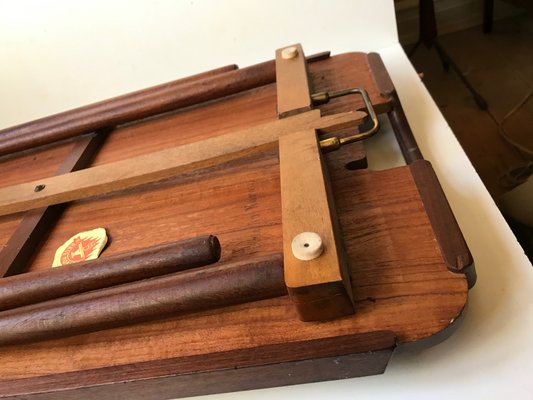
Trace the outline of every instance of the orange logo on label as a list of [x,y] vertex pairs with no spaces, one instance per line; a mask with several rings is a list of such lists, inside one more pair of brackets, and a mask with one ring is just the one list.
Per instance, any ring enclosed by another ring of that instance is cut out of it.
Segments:
[[77,235],[73,240],[66,248],[60,256],[61,264],[68,264],[81,261],[84,261],[90,258],[90,257],[96,249],[101,239],[97,237],[91,237],[83,238]]
[[96,259],[107,243],[107,236],[104,228],[97,228],[90,231],[81,232],[73,236],[57,249],[52,267],[55,267],[78,262]]

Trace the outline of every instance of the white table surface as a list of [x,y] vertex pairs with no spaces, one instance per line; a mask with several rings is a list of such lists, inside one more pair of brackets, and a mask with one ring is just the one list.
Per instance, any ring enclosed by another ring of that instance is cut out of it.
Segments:
[[[234,62],[244,66],[273,58],[273,49],[301,41],[307,54],[328,50],[335,54],[350,51],[376,51],[380,53],[393,80],[414,133],[425,158],[432,162],[475,260],[478,280],[470,295],[464,320],[455,333],[442,343],[424,350],[397,349],[385,373],[378,376],[202,397],[208,399],[342,399],[365,398],[394,399],[500,399],[506,396],[513,399],[533,399],[533,269],[454,136],[399,45],[396,32],[393,2],[386,0],[365,0],[309,2],[297,0],[247,1],[243,0],[133,1],[26,1],[4,0],[0,5],[0,129],[8,126]],[[390,133],[386,132],[369,145],[369,155],[375,168],[401,163],[401,157]]]

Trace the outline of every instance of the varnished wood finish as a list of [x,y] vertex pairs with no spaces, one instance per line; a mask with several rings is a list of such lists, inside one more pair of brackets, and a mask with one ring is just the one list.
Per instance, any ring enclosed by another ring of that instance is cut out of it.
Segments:
[[162,244],[108,257],[103,256],[97,259],[42,271],[31,272],[6,278],[0,280],[0,311],[37,303],[61,297],[162,275],[210,264],[219,261],[221,252],[220,243],[215,236],[203,236],[196,238],[188,239],[166,244]]
[[406,117],[392,81],[390,78],[381,58],[378,53],[370,53],[368,56],[370,66],[376,82],[381,94],[390,98],[392,107],[388,112],[388,116],[401,150],[403,156],[407,164],[409,164],[416,160],[423,159],[420,149],[419,149]]
[[388,111],[388,116],[406,163],[412,165],[412,172],[417,184],[436,237],[448,267],[451,271],[466,274],[469,289],[475,284],[477,277],[473,259],[455,218],[452,212],[436,176],[429,163],[422,161],[423,157],[406,117],[394,86],[378,53],[370,53],[369,62],[376,83],[382,95],[390,97],[392,108]]
[[381,57],[378,53],[368,53],[368,61],[371,73],[376,84],[377,88],[382,96],[386,97],[390,96],[391,93],[395,91],[394,85],[388,73]]
[[[38,181],[0,189],[0,215],[10,214],[39,207],[62,203],[108,193],[162,180],[177,175],[218,165],[238,158],[265,150],[276,145],[279,137],[289,133],[305,129],[329,130],[338,128],[355,127],[363,122],[366,114],[359,111],[341,113],[321,117],[319,109],[285,119],[256,126],[252,128],[191,143],[157,152],[120,161],[108,165],[94,167]],[[36,187],[44,187],[39,192]]]
[[388,114],[389,119],[402,153],[407,164],[410,164],[417,160],[423,159],[423,156],[413,135],[396,92],[391,93],[391,99],[393,107]]
[[411,170],[420,192],[427,213],[447,265],[451,271],[466,274],[470,288],[475,284],[476,276],[474,261],[464,238],[437,178],[429,162],[425,161],[410,127],[393,84],[379,55],[372,52],[369,56],[369,62],[376,83],[381,93],[390,97],[392,109],[387,113],[406,163],[411,165]]
[[[31,373],[39,377],[40,387],[63,387],[57,372],[76,372],[77,382],[70,387],[94,386],[105,378],[90,371],[85,376],[81,370],[133,362],[147,362],[147,368],[137,372],[143,377],[152,377],[151,360],[175,356],[184,357],[192,363],[189,368],[202,369],[204,357],[214,351],[226,351],[229,358],[240,348],[254,350],[266,343],[289,343],[284,352],[290,353],[291,343],[306,338],[332,337],[378,329],[392,330],[400,343],[421,339],[448,326],[450,320],[459,314],[466,298],[466,286],[462,276],[448,272],[434,241],[429,224],[408,169],[402,168],[390,171],[349,171],[344,169],[344,161],[328,159],[333,179],[333,190],[338,201],[338,210],[347,245],[348,256],[352,266],[352,282],[356,296],[357,313],[350,317],[328,323],[304,323],[298,321],[291,302],[285,297],[230,307],[219,312],[205,312],[182,318],[170,318],[162,322],[137,325],[73,337],[67,340],[57,340],[20,347],[4,347],[0,357],[4,363],[1,370],[5,377],[28,376],[23,370],[16,373],[6,366],[25,365],[22,359],[31,360]],[[269,241],[268,231],[280,232],[280,225],[269,226],[276,211],[264,214],[265,189],[270,190],[264,185],[246,193],[245,198],[256,195],[258,203],[240,216],[247,227],[249,214],[261,211],[263,227],[243,231],[252,237],[240,245],[247,246],[247,252],[276,248],[282,244]],[[227,193],[247,187],[250,181],[243,182],[244,175],[238,175],[222,186],[223,177],[214,178],[197,188],[201,191],[207,190],[209,195]],[[257,166],[264,178],[277,176],[277,161],[270,165],[260,162],[251,164],[253,174]],[[228,247],[237,250],[240,239],[227,232],[220,237]],[[173,398],[190,392],[183,386],[173,386]],[[17,382],[18,393],[35,380],[30,378],[25,382]],[[215,228],[227,223],[227,219],[214,225],[212,219],[203,223]],[[195,197],[179,207],[184,211],[199,198]],[[108,380],[115,382],[126,376],[118,372]],[[268,385],[269,379],[255,381],[255,387]],[[222,207],[222,214],[230,210],[220,202],[212,207]],[[234,170],[227,170],[227,178],[241,169],[236,165]],[[120,386],[143,387],[131,381]],[[170,187],[158,196],[170,196]],[[137,206],[148,201],[149,197],[143,196]],[[262,238],[256,248],[253,238]],[[140,222],[132,219],[132,230]],[[0,388],[8,393],[9,385]],[[54,362],[46,361],[53,354]],[[180,210],[179,219],[186,217]],[[107,358],[101,354],[114,353]],[[424,264],[419,262],[423,254]],[[214,192],[208,188],[218,187]],[[226,376],[220,371],[218,377]]]
[[128,324],[150,321],[205,310],[215,310],[219,308],[286,295],[286,290],[283,278],[283,259],[281,254],[242,261],[221,263],[216,266],[185,271],[75,295],[5,311],[0,314],[0,345],[29,342],[38,340],[55,339],[112,328]]
[[430,163],[425,160],[414,161],[410,166],[410,169],[419,191],[422,200],[447,266],[451,271],[461,273],[467,273],[469,280],[469,286],[473,286],[476,278],[475,271],[473,267],[473,259],[456,220],[444,194],[437,177]]
[[[210,392],[265,387],[278,384],[361,375],[383,371],[391,350],[370,350],[423,339],[445,330],[462,311],[467,297],[467,287],[464,276],[450,272],[444,262],[409,168],[404,167],[386,171],[348,171],[343,165],[364,156],[360,146],[354,146],[352,151],[331,153],[325,156],[350,265],[356,310],[354,315],[325,323],[301,322],[287,296],[188,315],[22,346],[5,346],[0,353],[0,396],[22,396],[38,398],[101,398],[106,396],[137,398],[169,398]],[[113,242],[105,254],[110,255],[137,248],[141,239],[148,245],[211,233],[217,234],[223,246],[222,262],[261,256],[282,251],[281,210],[278,155],[276,149],[144,187],[70,204],[29,266],[30,270],[47,269],[56,248],[75,232],[102,225],[112,234]],[[100,165],[250,127],[277,119],[275,85],[271,84],[226,99],[118,129],[111,134],[94,162]],[[361,85],[367,89],[378,112],[390,110],[390,100],[380,94],[364,53],[348,53],[308,65],[315,90],[332,90]],[[30,155],[22,154],[1,162],[0,186],[6,186],[42,178],[57,168],[56,157],[64,157],[69,149],[59,146]],[[363,106],[357,97],[333,100],[320,108],[324,115]],[[19,215],[0,217],[0,244],[11,233]],[[388,330],[387,345],[376,346],[376,334]],[[36,156],[41,170],[32,170],[28,161]],[[328,347],[331,357],[319,350]]]
[[[181,357],[164,360],[156,363],[138,363],[126,366],[120,365],[92,370],[82,374],[76,372],[59,374],[41,379],[34,379],[27,381],[4,381],[7,389],[5,398],[18,393],[42,393],[33,395],[31,399],[76,400],[82,395],[84,399],[118,398],[139,399],[162,399],[209,394],[266,387],[306,383],[326,380],[343,379],[383,373],[395,346],[395,336],[389,331],[378,331],[325,339],[315,339],[261,346],[229,354],[224,352],[206,354],[196,357]],[[98,385],[90,386],[86,384],[87,375]],[[60,392],[53,390],[59,384],[67,389]],[[206,365],[205,372],[198,373],[198,365]],[[121,381],[126,375],[128,380]]]
[[[280,49],[276,50],[276,75],[277,97],[277,111],[280,118],[282,118],[312,109],[311,90],[305,57],[303,49],[300,43]],[[292,48],[296,49],[296,54],[291,58],[283,58],[283,51],[288,48]]]
[[[304,321],[328,320],[352,314],[354,310],[351,285],[342,242],[342,235],[338,228],[337,216],[334,207],[334,202],[322,158],[317,136],[314,130],[298,132],[281,137],[279,143],[280,175],[282,210],[284,268],[285,281],[290,296],[297,309],[299,317]],[[321,237],[324,249],[322,254],[315,259],[303,261],[294,256],[291,246],[294,237],[303,232],[315,232]]]
[[[0,251],[0,277],[18,274],[24,271],[29,261],[38,247],[42,239],[57,220],[63,211],[65,205],[58,205],[33,210],[26,213],[14,232],[5,245]],[[87,135],[79,138],[76,142],[75,146],[65,159],[55,174],[57,175],[63,174],[78,170],[87,166],[91,161],[96,153],[102,145],[110,130],[101,130],[100,132]]]

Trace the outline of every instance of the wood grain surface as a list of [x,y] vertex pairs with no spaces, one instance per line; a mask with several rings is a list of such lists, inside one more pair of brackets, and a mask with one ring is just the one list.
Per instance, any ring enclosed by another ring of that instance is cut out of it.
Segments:
[[[312,109],[312,103],[311,96],[312,90],[307,71],[308,70],[303,49],[300,43],[280,49],[276,50],[276,59],[275,57],[276,69],[277,101],[277,111],[280,118],[282,118]],[[283,53],[288,50],[293,51],[294,55],[292,58],[284,58]]]
[[221,250],[219,240],[213,236],[200,236],[200,237],[146,247],[138,250],[117,254],[110,257],[97,259],[45,270],[30,272],[0,279],[0,311],[6,310],[71,295],[75,295],[89,291],[168,274],[214,263],[220,259]]
[[[285,282],[292,301],[296,307],[299,317],[304,321],[330,320],[338,317],[354,313],[352,290],[345,255],[342,235],[338,228],[338,223],[327,171],[326,170],[315,130],[297,132],[280,138],[279,149],[284,265]],[[293,239],[303,232],[311,232],[319,235],[324,249],[317,258],[307,260],[298,259],[293,253],[292,244]]]
[[445,263],[450,271],[459,273],[466,274],[470,288],[475,284],[476,278],[473,258],[459,227],[430,162],[425,160],[416,160],[410,164],[410,169],[419,191],[420,196],[440,247]]
[[[0,251],[0,277],[14,275],[24,272],[27,265],[33,255],[38,248],[43,238],[58,219],[64,209],[65,205],[58,205],[50,207],[45,207],[27,212],[23,217],[10,238]],[[55,175],[65,174],[83,168],[89,164],[102,145],[110,130],[109,129],[78,137],[73,148],[66,158],[62,162]]]
[[[54,340],[21,347],[3,348],[1,372],[5,379],[49,375],[61,372],[69,372],[176,357],[193,357],[221,351],[231,352],[243,349],[256,349],[267,344],[288,343],[379,330],[392,330],[400,343],[418,340],[445,329],[461,312],[466,300],[467,290],[464,277],[447,271],[408,168],[380,172],[348,171],[341,165],[334,170],[333,185],[350,263],[356,306],[356,314],[330,323],[299,322],[290,300],[286,297],[229,307],[220,312],[202,312],[189,317],[170,318],[162,322],[148,323],[73,337],[65,340]],[[245,192],[240,204],[245,205],[250,196],[256,196],[257,207],[241,214],[245,219],[240,233],[249,239],[239,247],[243,237],[226,232],[220,234],[221,241],[241,254],[254,252],[258,255],[267,248],[281,248],[281,231],[278,199],[270,199],[278,205],[270,210],[264,208],[268,194],[257,188]],[[277,161],[269,165],[261,162],[257,165],[263,173],[267,170],[275,184],[266,190],[276,194]],[[215,194],[243,189],[236,184],[245,177],[238,174],[233,181],[219,187]],[[246,228],[253,213],[261,211],[263,226]],[[220,178],[202,185],[202,189],[222,183]],[[223,207],[218,215],[228,212],[228,205],[218,204]],[[199,364],[189,368],[200,368],[202,357],[197,357]],[[9,385],[0,387],[9,394]],[[215,230],[222,230],[225,220]],[[156,199],[150,208],[157,207]],[[191,202],[198,201],[195,195]]]
[[[370,334],[348,335],[334,338],[298,341],[289,345],[277,344],[228,353],[222,352],[203,355],[196,357],[181,357],[146,363],[137,363],[133,365],[107,367],[85,373],[75,372],[58,374],[48,377],[3,382],[10,386],[10,393],[38,394],[30,397],[41,400],[78,400],[82,395],[84,399],[120,398],[137,399],[166,399],[178,396],[191,396],[257,388],[340,379],[383,373],[395,344],[395,339],[391,332],[374,332]],[[198,357],[210,370],[204,373],[185,373],[198,363]],[[294,358],[294,352],[286,353],[287,347],[299,348],[299,356]],[[92,386],[84,386],[89,379],[99,384]],[[52,389],[60,385],[66,389],[60,392]],[[362,352],[368,346],[377,350],[370,352]],[[125,375],[129,381],[123,381]]]
[[475,284],[477,278],[473,258],[438,180],[429,162],[425,161],[410,127],[394,86],[379,55],[375,53],[369,53],[368,58],[375,81],[381,93],[390,97],[392,107],[388,112],[388,117],[405,160],[410,166],[427,214],[429,218],[446,263],[450,271],[466,274],[469,289]]
[[158,181],[178,175],[215,166],[248,155],[263,151],[277,145],[277,141],[280,136],[296,131],[309,129],[330,130],[356,127],[364,121],[366,114],[360,111],[354,111],[321,116],[319,110],[314,110],[286,119],[273,121],[248,128],[155,152],[130,158],[105,165],[88,168],[32,182],[0,188],[0,216],[41,207],[64,203],[68,201],[84,199],[98,195],[110,193]]
[[287,293],[283,278],[283,258],[281,254],[222,263],[205,268],[190,268],[186,271],[176,272],[137,281],[71,295],[8,310],[0,313],[0,345],[24,344],[33,342],[66,337],[127,325],[185,315],[204,310],[214,310],[236,304],[241,304],[281,296]]
[[[409,168],[403,167],[385,171],[347,170],[345,164],[364,157],[361,147],[355,144],[352,152],[333,152],[326,159],[350,267],[356,314],[330,322],[300,322],[287,296],[183,316],[27,345],[5,347],[0,354],[0,397],[46,391],[50,399],[69,394],[53,392],[59,388],[67,388],[80,397],[99,397],[98,385],[129,381],[102,393],[145,394],[156,398],[175,397],[209,392],[201,383],[199,371],[210,369],[213,375],[205,375],[212,392],[272,385],[286,382],[278,375],[293,367],[287,360],[299,360],[307,369],[306,377],[314,380],[312,358],[323,368],[320,380],[343,376],[329,357],[340,354],[339,363],[352,357],[353,375],[382,371],[390,352],[379,353],[395,344],[420,340],[446,329],[462,312],[467,296],[467,284],[463,275],[450,272],[445,263]],[[71,203],[29,266],[29,270],[48,269],[56,248],[74,233],[101,225],[106,227],[113,241],[103,257],[149,245],[205,234],[217,234],[223,247],[221,261],[228,261],[280,252],[282,248],[279,166],[277,148],[136,189]],[[241,129],[276,119],[276,92],[273,84],[218,101],[119,129],[112,133],[92,165],[99,165]],[[390,100],[380,95],[369,69],[366,54],[350,53],[309,65],[315,90],[331,90],[354,86],[366,87],[379,112],[388,111]],[[67,143],[48,148],[38,153],[0,159],[1,187],[50,176],[57,167],[57,158],[69,151]],[[355,97],[334,100],[320,109],[326,114],[363,107]],[[21,215],[0,216],[0,246],[8,238]],[[42,164],[37,172],[30,162],[33,156]],[[368,350],[376,350],[362,358],[356,354]]]

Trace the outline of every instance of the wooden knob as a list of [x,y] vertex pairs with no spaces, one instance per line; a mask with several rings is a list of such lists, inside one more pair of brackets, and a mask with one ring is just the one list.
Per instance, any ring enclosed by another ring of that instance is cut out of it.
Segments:
[[281,51],[281,57],[284,59],[290,59],[295,58],[298,54],[298,49],[296,46],[293,46],[285,48]]
[[323,250],[323,243],[321,237],[317,233],[313,232],[302,232],[294,237],[291,244],[292,253],[297,259],[306,261],[316,259],[322,254]]

